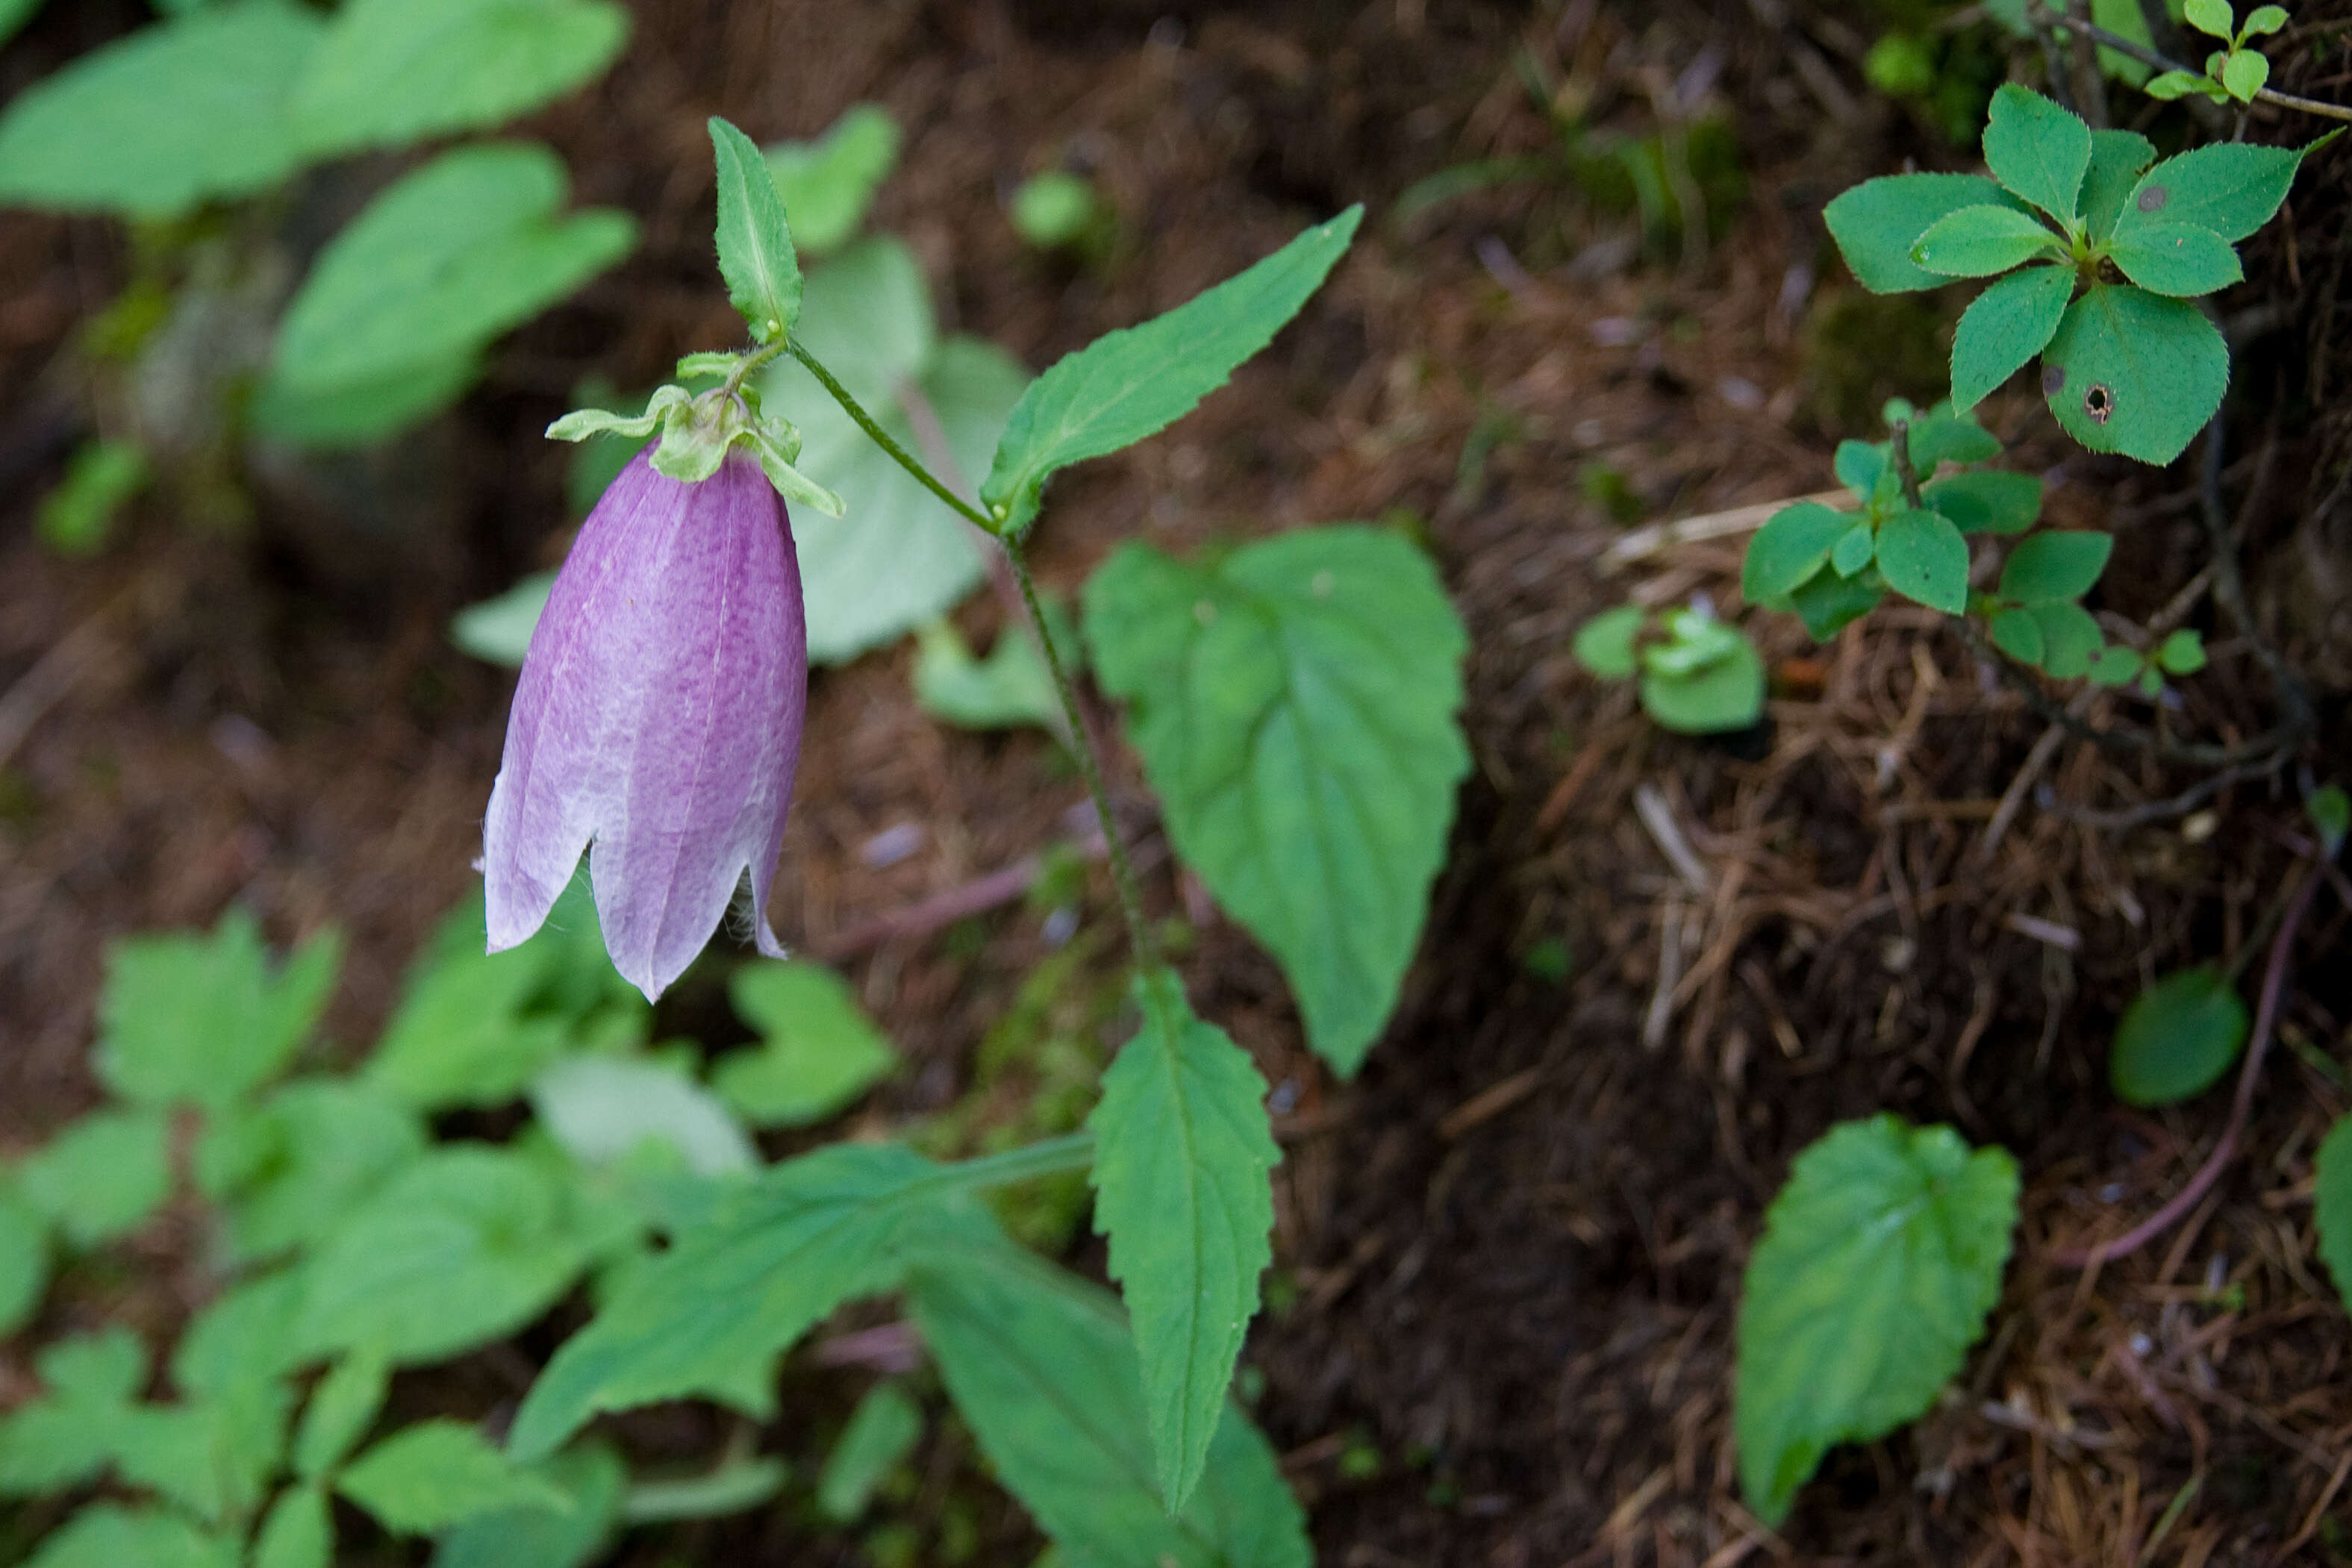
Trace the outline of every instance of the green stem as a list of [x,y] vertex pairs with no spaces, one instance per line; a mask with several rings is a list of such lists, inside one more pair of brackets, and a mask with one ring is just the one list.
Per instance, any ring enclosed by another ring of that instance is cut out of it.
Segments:
[[1007,1186],[1041,1176],[1089,1169],[1093,1164],[1094,1140],[1091,1133],[1080,1132],[1045,1140],[1018,1148],[955,1164],[940,1174],[961,1191]]
[[1109,862],[1138,966],[1148,970],[1159,967],[1158,946],[1143,913],[1139,883],[1125,850],[1106,783],[1072,683],[1052,637],[1024,555],[1014,539],[1000,538],[1055,686],[1070,732],[1073,750],[1102,827]]
[[999,534],[999,523],[958,497],[917,459],[886,433],[832,373],[795,339],[788,342],[789,352],[812,372],[865,433],[908,472],[959,514],[992,536]]
[[786,350],[788,340],[781,339],[739,360],[730,371],[721,388],[722,400],[731,400],[737,396],[742,384],[751,372],[766,365]]

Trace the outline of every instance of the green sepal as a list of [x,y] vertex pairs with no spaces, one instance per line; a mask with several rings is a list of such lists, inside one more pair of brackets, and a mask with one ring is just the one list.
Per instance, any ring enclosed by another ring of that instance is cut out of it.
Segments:
[[[844,515],[845,504],[836,493],[816,483],[793,465],[800,446],[797,433],[785,422],[771,417],[746,430],[743,437],[773,486],[787,502],[807,506],[835,518]],[[788,447],[772,428],[781,425],[789,441]]]
[[595,435],[608,434],[641,439],[648,436],[667,420],[671,411],[689,402],[689,394],[677,385],[664,385],[654,393],[642,414],[628,417],[603,408],[585,408],[570,412],[549,425],[544,434],[548,439],[576,443]]

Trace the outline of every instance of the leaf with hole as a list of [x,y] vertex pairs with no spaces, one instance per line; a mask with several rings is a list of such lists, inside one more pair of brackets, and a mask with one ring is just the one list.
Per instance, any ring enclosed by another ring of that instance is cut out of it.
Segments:
[[278,183],[305,162],[288,127],[287,96],[322,31],[315,13],[287,0],[241,0],[143,28],[89,53],[18,91],[0,119],[0,203],[153,218],[175,216],[206,200],[247,195]]
[[1267,1086],[1251,1061],[1223,1031],[1194,1016],[1171,973],[1162,970],[1139,976],[1132,993],[1142,1021],[1103,1077],[1102,1099],[1087,1122],[1097,1148],[1092,1171],[1096,1227],[1109,1241],[1108,1273],[1118,1281],[1133,1322],[1160,1490],[1171,1512],[1181,1511],[1202,1473],[1248,1323],[1258,1307],[1260,1277],[1271,1260],[1272,1167],[1279,1159],[1265,1103]]
[[1310,1046],[1344,1075],[1354,1072],[1393,1007],[1418,941],[1468,755],[1458,720],[1466,636],[1429,559],[1402,536],[1360,525],[1328,525],[1252,543],[1205,567],[1175,560],[1139,542],[1121,547],[1085,588],[1084,627],[1104,690],[1129,702],[1129,732],[1164,808],[1172,843],[1225,910],[1275,952],[1298,1000]]
[[1887,519],[1879,530],[1874,560],[1888,587],[1918,602],[1950,614],[1960,614],[1967,606],[1969,565],[1968,545],[1957,527],[1940,515],[1922,509],[1907,509]]
[[1988,204],[2016,204],[1994,181],[1979,176],[1944,173],[1908,173],[1872,179],[1847,190],[1829,203],[1822,215],[1847,265],[1865,288],[1881,294],[1937,287],[1950,281],[1950,277],[1926,270],[1912,259],[1912,247],[1931,226],[1956,211]]
[[2216,327],[2193,305],[2127,285],[2094,284],[2070,306],[2043,357],[2043,392],[2049,407],[2070,434],[2093,451],[2117,452],[2150,464],[2169,464],[2211,417],[2229,384],[2229,351]]
[[2335,131],[2298,150],[2242,142],[2213,142],[2156,163],[2138,179],[2116,224],[2117,235],[2140,223],[2188,224],[2210,230],[2231,243],[2243,239],[2265,224],[2280,207],[2304,159],[2335,138]]
[[1880,1437],[1927,1411],[1980,1334],[1998,1293],[2017,1219],[2018,1176],[2014,1161],[2000,1148],[1972,1150],[1948,1127],[1915,1128],[1890,1115],[1839,1124],[1796,1156],[1746,1269],[1737,1329],[1733,1419],[1743,1493],[1764,1523],[1777,1526],[1830,1446]]
[[1956,407],[1969,409],[2043,350],[2057,329],[2073,290],[2074,270],[2060,265],[2025,267],[1991,284],[1964,311],[1956,329],[1951,359],[1952,396]]
[[2237,1058],[2248,1032],[2248,1013],[2230,977],[2216,965],[2205,964],[2163,977],[2137,995],[2118,1022],[2108,1062],[2111,1088],[2126,1103],[2145,1107],[2175,1103],[2200,1094],[2220,1079]]
[[1304,307],[1347,248],[1362,216],[1360,205],[1302,234],[1279,251],[1178,308],[1136,327],[1112,331],[1059,361],[1031,385],[1011,414],[981,493],[1007,534],[1018,538],[1034,521],[1046,481],[1066,465],[1131,446],[1177,421],[1220,387]]

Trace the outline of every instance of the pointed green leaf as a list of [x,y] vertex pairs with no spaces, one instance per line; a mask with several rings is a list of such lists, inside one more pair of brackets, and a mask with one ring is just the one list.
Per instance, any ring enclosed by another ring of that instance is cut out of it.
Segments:
[[1927,508],[1950,519],[1964,533],[2013,534],[2027,531],[2039,517],[2042,501],[2042,480],[2035,475],[1990,470],[1954,475],[1922,486],[1922,498]]
[[1153,1479],[1156,1467],[1131,1333],[1105,1294],[1000,1241],[918,1267],[908,1275],[908,1306],[961,1416],[1003,1482],[1069,1560],[1104,1568],[1307,1568],[1312,1560],[1302,1517],[1265,1440],[1232,1404],[1223,1406],[1200,1482],[1181,1511],[1171,1518]]
[[2050,99],[2015,83],[2006,83],[1993,94],[1981,145],[1990,171],[2001,184],[2067,225],[2076,218],[2078,198],[2092,155],[2092,134],[2083,120]]
[[1998,1147],[1972,1151],[1948,1127],[1912,1128],[1890,1114],[1838,1125],[1797,1155],[1745,1271],[1738,1324],[1734,1420],[1742,1490],[1759,1519],[1777,1526],[1830,1446],[1877,1437],[1924,1413],[1959,1367],[1997,1298],[2017,1218],[2018,1176],[2013,1160]]
[[546,981],[558,954],[552,946],[536,938],[520,947],[491,955],[472,945],[420,961],[409,978],[402,999],[360,1082],[415,1110],[427,1113],[464,1106],[487,1107],[514,1101],[562,1048],[566,1033],[564,1019],[526,1010]]
[[179,214],[206,199],[240,196],[265,189],[294,172],[304,161],[286,124],[286,97],[322,29],[314,13],[287,0],[241,0],[147,27],[87,55],[19,91],[0,118],[0,203],[153,217]]
[[2062,240],[2043,224],[2010,207],[1988,204],[1962,209],[1937,222],[1913,245],[1910,259],[1929,272],[1958,277],[1980,277],[2003,272],[2028,260],[2057,253]]
[[296,1472],[306,1480],[320,1480],[339,1466],[374,1423],[383,1407],[389,1385],[390,1367],[383,1355],[362,1350],[343,1356],[314,1387],[298,1432],[293,1455]]
[[39,1550],[25,1560],[25,1568],[237,1568],[240,1555],[235,1539],[205,1532],[176,1513],[148,1508],[132,1508],[100,1502],[84,1509],[43,1542]]
[[2099,530],[2052,530],[2034,534],[2021,541],[2011,552],[2000,578],[1999,592],[2004,599],[2027,606],[2080,600],[2097,581],[2113,551],[2114,536]]
[[2323,138],[2299,150],[2232,141],[2211,143],[2156,163],[2137,183],[2116,222],[2117,234],[2138,223],[2186,224],[2211,230],[2226,241],[2242,240],[2268,221],[2284,201],[2302,161],[2331,138]]
[[1876,178],[1847,190],[1829,203],[1822,215],[1850,269],[1867,289],[1883,294],[1937,287],[1950,281],[1948,277],[1922,269],[1911,257],[1912,246],[1937,221],[1965,207],[2013,202],[1994,181],[1979,176],[1944,173],[1911,173]]
[[1952,396],[1955,406],[1964,410],[1973,406],[2042,350],[2058,329],[2074,284],[2074,269],[2062,266],[2036,266],[2021,269],[1990,285],[1961,316],[1956,330],[1951,359]]
[[117,1468],[126,1484],[156,1491],[210,1523],[220,1524],[247,1517],[257,1507],[282,1454],[290,1394],[283,1384],[247,1380],[205,1399],[176,1405],[139,1405],[121,1413],[115,1435]]
[[2054,678],[2070,679],[2087,675],[2103,647],[2104,640],[2095,619],[2078,603],[2070,601],[2034,605],[2027,611],[2040,630],[2043,643],[2042,669]]
[[1160,1490],[1171,1512],[1181,1511],[1203,1470],[1247,1327],[1258,1306],[1260,1276],[1271,1261],[1272,1193],[1269,1172],[1279,1158],[1264,1101],[1267,1087],[1247,1054],[1191,1011],[1171,973],[1139,975],[1133,992],[1143,1023],[1104,1076],[1102,1099],[1087,1124],[1095,1135],[1096,1229],[1109,1239],[1109,1275],[1118,1281],[1134,1326]]
[[2100,283],[2091,286],[2068,309],[2043,357],[2043,392],[2049,406],[2068,433],[2092,450],[2117,452],[2150,464],[2168,464],[2210,420],[2228,387],[2229,351],[2218,330],[2195,306],[2132,287]]
[[2207,963],[2165,976],[2140,992],[2126,1009],[2117,1026],[2109,1060],[2110,1086],[2128,1104],[2147,1107],[2175,1103],[2199,1095],[2219,1080],[2237,1058],[2249,1030],[2248,1012],[2231,980],[2217,965]]
[[1605,679],[1625,679],[1633,676],[1636,669],[1635,642],[1648,619],[1647,612],[1637,603],[1614,607],[1586,622],[1577,632],[1570,647],[1573,657],[1588,671]]
[[835,1114],[898,1066],[898,1056],[839,974],[810,960],[745,963],[729,982],[735,1013],[761,1034],[761,1046],[720,1057],[711,1078],[719,1095],[758,1127],[803,1125]]
[[2045,645],[2040,623],[2030,612],[2022,610],[2003,610],[1990,616],[1988,632],[1995,646],[2013,659],[2032,666],[2040,666],[2045,655]]
[[1130,703],[1129,733],[1162,801],[1172,842],[1227,911],[1276,953],[1297,998],[1311,1046],[1343,1074],[1353,1072],[1390,1014],[1416,946],[1468,755],[1456,718],[1466,637],[1429,560],[1402,537],[1358,525],[1335,525],[1296,531],[1239,549],[1212,567],[1192,566],[1131,542],[1099,568],[1085,590],[1085,630],[1104,690]]
[[2315,1161],[2315,1203],[2318,1249],[2347,1306],[2352,1306],[2352,1115],[2338,1120],[2319,1146]]
[[601,74],[620,51],[630,29],[627,11],[608,0],[345,0],[299,77],[290,109],[307,152],[330,156],[366,147],[397,147],[438,135],[494,126],[558,98]]
[[551,1483],[565,1495],[569,1507],[523,1506],[479,1513],[458,1524],[441,1538],[432,1560],[432,1568],[587,1568],[603,1558],[620,1522],[625,1496],[631,1490],[628,1468],[618,1454],[602,1443],[584,1444],[528,1468],[528,1472]]
[[2139,175],[2155,161],[2156,148],[2147,138],[2127,131],[2104,129],[2092,131],[2092,155],[2080,194],[2080,212],[2090,239],[2095,242],[2107,239],[2137,184]]
[[2116,235],[2108,252],[2116,265],[2132,281],[2153,293],[2171,297],[2191,297],[2210,293],[2240,280],[2243,273],[2233,247],[2210,230],[2187,224],[2136,224]]
[[628,1280],[590,1324],[561,1347],[518,1412],[508,1446],[520,1459],[544,1458],[593,1414],[702,1394],[763,1416],[772,1410],[772,1364],[777,1355],[845,1300],[893,1288],[902,1274],[907,1240],[924,1228],[943,1224],[937,1189],[940,1168],[899,1147],[841,1144],[772,1168],[752,1184],[729,1189],[708,1221],[678,1233],[670,1249]]
[[479,1514],[510,1508],[541,1506],[564,1512],[572,1505],[569,1495],[542,1477],[516,1466],[474,1427],[448,1419],[432,1419],[411,1426],[379,1442],[341,1472],[334,1488],[395,1534],[419,1534],[436,1531]]
[[1847,515],[1820,503],[1803,501],[1775,513],[1750,541],[1742,566],[1742,596],[1752,604],[1766,606],[1784,603],[1789,594],[1821,570],[1827,562],[1832,548],[1851,525]]
[[292,1343],[304,1286],[298,1270],[288,1269],[243,1280],[197,1313],[173,1348],[169,1366],[173,1385],[191,1396],[218,1396],[245,1384],[283,1378],[299,1368],[306,1359]]
[[853,1523],[864,1513],[877,1490],[904,1460],[923,1434],[925,1424],[922,1409],[894,1382],[878,1383],[861,1401],[829,1453],[818,1483],[817,1504],[824,1516],[838,1524]]
[[1069,465],[1130,446],[1180,419],[1221,385],[1300,310],[1344,253],[1362,216],[1360,205],[1304,233],[1281,250],[1181,306],[1139,326],[1113,331],[1055,364],[1029,388],[1011,415],[981,494],[1007,533],[1018,538],[1033,523],[1049,477]]
[[1791,601],[1811,637],[1818,641],[1828,641],[1846,625],[1870,612],[1883,599],[1885,583],[1877,572],[1866,570],[1850,578],[1834,571],[1818,574],[1792,593]]
[[749,137],[727,120],[714,115],[707,121],[716,161],[718,187],[716,240],[719,269],[733,305],[747,322],[755,341],[768,344],[786,335],[795,324],[802,301],[802,277],[782,200],[763,155]]
[[1933,512],[1911,508],[1890,517],[1879,530],[1874,559],[1889,588],[1919,602],[1951,614],[1962,613],[1967,603],[1969,560],[1966,541],[1953,522]]
[[110,951],[97,1063],[101,1079],[126,1100],[151,1105],[190,1103],[218,1111],[235,1103],[282,1071],[314,1028],[331,994],[341,956],[341,939],[331,931],[313,937],[276,973],[251,914],[232,908],[209,938],[188,935],[141,937],[120,942]]
[[257,1534],[251,1559],[251,1568],[333,1568],[335,1541],[330,1504],[324,1490],[317,1485],[299,1485],[282,1491],[272,1505]]
[[140,1228],[171,1192],[170,1127],[167,1113],[159,1109],[97,1111],[73,1123],[18,1168],[16,1182],[18,1195],[50,1223],[72,1248],[87,1249],[107,1244]]

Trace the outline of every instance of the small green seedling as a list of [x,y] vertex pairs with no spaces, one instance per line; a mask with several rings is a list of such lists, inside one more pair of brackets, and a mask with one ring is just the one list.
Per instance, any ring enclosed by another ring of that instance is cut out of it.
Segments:
[[2221,40],[2224,47],[2209,54],[2203,75],[2183,70],[2168,70],[2151,78],[2144,89],[2150,96],[2169,100],[2196,93],[2219,103],[2251,104],[2268,82],[2269,61],[2250,41],[2277,32],[2286,25],[2287,12],[2277,5],[2262,5],[2250,13],[2242,25],[2237,24],[2230,0],[2188,0],[2183,17],[2195,29]]
[[1101,249],[1108,235],[1109,214],[1091,183],[1076,173],[1054,169],[1035,175],[1024,182],[1013,194],[1008,214],[1013,227],[1026,244],[1042,251],[1093,252]]
[[1608,680],[1638,678],[1641,705],[1661,727],[1683,734],[1708,734],[1744,730],[1753,726],[1760,716],[1765,689],[1764,664],[1745,633],[1697,609],[1672,608],[1654,615],[1639,604],[1615,607],[1586,623],[1574,639],[1573,654],[1587,670]]
[[2217,411],[2230,377],[2229,351],[2217,328],[2192,300],[2241,280],[2235,246],[2276,213],[2303,160],[2329,138],[2298,150],[2233,143],[2209,145],[2158,162],[2152,142],[2132,131],[2092,129],[2060,105],[2012,82],[1995,93],[1982,144],[1990,176],[1916,172],[1873,179],[1841,194],[1824,211],[1828,225],[1855,277],[1875,293],[1926,289],[1963,277],[1997,277],[1960,318],[1951,360],[1954,406],[1964,413],[2039,354],[2044,399],[2063,426],[2086,448],[2168,464]]

